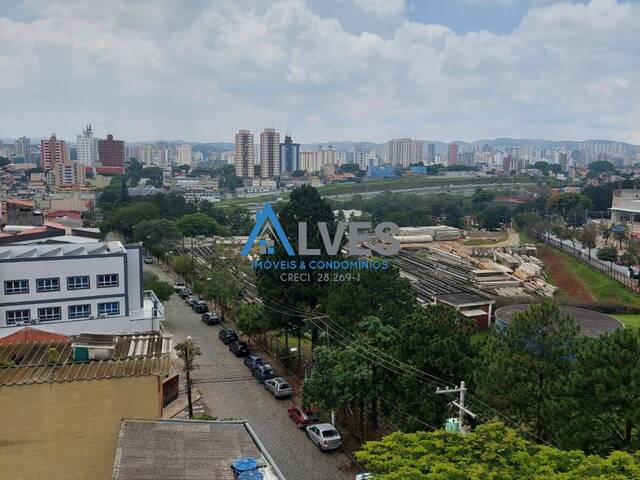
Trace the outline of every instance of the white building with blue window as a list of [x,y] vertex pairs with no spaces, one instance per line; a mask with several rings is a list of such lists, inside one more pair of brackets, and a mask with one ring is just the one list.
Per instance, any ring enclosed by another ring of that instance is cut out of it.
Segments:
[[37,325],[39,329],[70,335],[86,332],[103,333],[124,333],[157,331],[164,316],[163,306],[152,291],[143,291],[142,261],[143,253],[139,245],[124,245],[120,242],[100,242],[81,244],[49,244],[0,246],[0,337],[13,333],[23,327]]

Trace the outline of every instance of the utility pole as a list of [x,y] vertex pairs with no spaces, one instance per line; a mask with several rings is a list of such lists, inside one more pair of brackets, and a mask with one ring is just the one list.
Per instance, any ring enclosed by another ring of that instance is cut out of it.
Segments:
[[437,394],[443,394],[454,393],[459,394],[459,402],[452,401],[451,404],[458,408],[458,412],[459,428],[461,433],[464,433],[463,427],[464,425],[464,417],[465,413],[472,417],[472,418],[476,418],[476,415],[465,407],[465,394],[467,390],[465,386],[465,382],[461,380],[460,386],[455,388],[449,389],[444,389],[438,388],[436,391]]
[[191,379],[190,372],[192,368],[191,349],[191,342],[192,344],[191,336],[188,336],[186,342],[185,357],[186,382],[188,405],[188,409],[189,419],[193,418],[192,388],[192,384]]

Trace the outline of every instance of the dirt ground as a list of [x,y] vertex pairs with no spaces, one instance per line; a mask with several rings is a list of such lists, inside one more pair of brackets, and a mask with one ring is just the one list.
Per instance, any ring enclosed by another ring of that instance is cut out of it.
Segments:
[[544,263],[551,282],[559,288],[563,296],[575,302],[590,302],[595,300],[593,296],[581,279],[570,272],[565,266],[562,258],[551,248],[538,245],[538,256]]

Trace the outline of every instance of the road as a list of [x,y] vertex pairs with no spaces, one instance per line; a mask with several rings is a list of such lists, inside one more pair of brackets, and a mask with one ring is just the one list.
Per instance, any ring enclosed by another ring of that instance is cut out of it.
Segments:
[[[195,361],[200,365],[193,373],[194,384],[201,394],[201,400],[211,415],[221,418],[247,419],[287,480],[353,480],[355,473],[354,467],[348,456],[341,451],[323,453],[318,450],[294,424],[288,417],[287,410],[291,400],[276,400],[253,378],[241,359],[235,358],[218,338],[219,326],[208,326],[201,322],[200,315],[195,314],[178,295],[173,295],[164,305],[166,319],[162,327],[174,337],[174,344],[189,336],[199,345],[202,354]],[[173,281],[156,266],[145,265],[145,269],[151,270],[164,280]]]

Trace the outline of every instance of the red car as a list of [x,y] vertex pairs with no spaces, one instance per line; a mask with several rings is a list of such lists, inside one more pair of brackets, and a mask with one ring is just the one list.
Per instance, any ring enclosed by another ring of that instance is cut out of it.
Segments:
[[312,424],[320,422],[317,413],[310,409],[306,409],[297,405],[293,405],[288,408],[288,414],[291,419],[295,422],[299,429],[303,429]]

